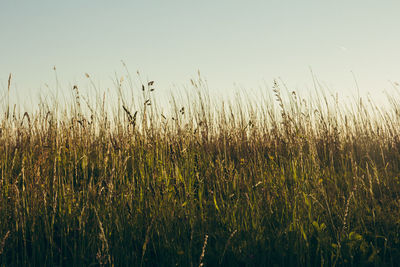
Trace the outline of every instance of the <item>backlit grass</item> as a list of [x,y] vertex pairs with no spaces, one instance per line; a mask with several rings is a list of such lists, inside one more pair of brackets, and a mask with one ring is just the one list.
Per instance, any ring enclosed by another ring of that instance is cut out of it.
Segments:
[[25,113],[5,103],[0,123],[0,265],[73,266],[107,265],[124,266],[182,266],[245,265],[270,266],[397,265],[400,257],[400,109],[396,98],[390,98],[391,105],[382,110],[366,100],[359,99],[352,105],[345,106],[334,96],[326,96],[322,93],[312,99],[304,99],[295,92],[290,92],[277,81],[263,99],[253,102],[242,98],[234,101],[210,100],[202,80],[194,81],[186,102],[173,97],[166,111],[156,104],[153,82],[145,82],[142,88],[137,88],[138,97],[132,100],[124,97],[121,79],[117,83],[118,99],[112,109],[107,108],[105,95],[97,96],[94,104],[81,96],[77,85],[69,89],[74,95],[74,101],[62,107],[56,103],[50,105],[42,103],[36,112]]

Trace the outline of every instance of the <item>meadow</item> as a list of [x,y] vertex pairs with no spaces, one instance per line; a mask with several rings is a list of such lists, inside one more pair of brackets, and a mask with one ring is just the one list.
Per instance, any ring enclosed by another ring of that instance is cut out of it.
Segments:
[[[172,96],[166,108],[157,103],[158,85],[151,80],[134,87],[128,78],[115,80],[117,98],[111,108],[107,103],[107,95],[98,93],[93,99],[85,98],[78,86],[67,88],[74,98],[66,104],[43,100],[36,110],[29,112],[10,104],[7,97],[3,97],[0,131],[0,266],[219,266],[396,266],[400,257],[400,106],[398,97],[390,97],[383,108],[367,98],[357,98],[349,105],[322,89],[316,89],[313,97],[302,97],[277,80],[258,100],[240,97],[225,101],[211,98],[202,78],[192,80],[186,96]],[[11,75],[5,94],[12,90]],[[125,92],[129,89],[135,97],[127,97]]]

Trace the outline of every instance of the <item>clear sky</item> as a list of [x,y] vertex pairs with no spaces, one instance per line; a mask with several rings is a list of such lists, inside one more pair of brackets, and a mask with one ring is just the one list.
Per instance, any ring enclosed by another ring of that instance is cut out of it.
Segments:
[[160,90],[170,90],[173,84],[180,85],[189,83],[189,79],[196,76],[198,69],[208,81],[210,88],[224,92],[234,89],[234,83],[246,88],[253,88],[265,84],[272,84],[273,78],[281,77],[291,88],[300,90],[312,85],[310,67],[321,82],[325,82],[333,91],[354,90],[353,71],[362,90],[376,93],[391,87],[389,81],[395,82],[400,80],[400,1],[355,0],[347,1],[287,1],[281,0],[263,1],[205,0],[201,1],[153,0],[144,1],[76,0],[61,1],[51,0],[1,0],[0,8],[0,88],[6,88],[9,73],[13,73],[15,85],[21,94],[35,96],[35,92],[45,84],[54,82],[53,68],[55,64],[62,86],[82,82],[86,71],[97,81],[107,87],[115,72],[123,74],[121,60],[125,61],[132,74],[139,70],[144,76],[156,81]]

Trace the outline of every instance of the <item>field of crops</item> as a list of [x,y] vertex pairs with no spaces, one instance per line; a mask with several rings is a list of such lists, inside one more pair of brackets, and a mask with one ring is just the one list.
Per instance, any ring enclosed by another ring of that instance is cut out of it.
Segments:
[[339,266],[343,265],[396,266],[400,257],[400,106],[396,97],[390,98],[383,109],[367,99],[356,99],[352,104],[344,104],[336,97],[317,90],[319,94],[309,99],[287,89],[277,80],[258,102],[242,98],[226,101],[212,99],[201,79],[193,81],[187,98],[171,97],[170,105],[162,109],[156,101],[157,88],[153,81],[145,81],[142,87],[132,89],[138,97],[132,100],[124,97],[126,80],[116,81],[118,97],[113,108],[107,108],[107,96],[99,94],[92,100],[82,95],[78,86],[68,88],[74,97],[72,102],[61,106],[51,101],[41,103],[36,111],[28,112],[7,103],[7,98],[2,102],[0,124],[0,265],[71,266],[216,266]]

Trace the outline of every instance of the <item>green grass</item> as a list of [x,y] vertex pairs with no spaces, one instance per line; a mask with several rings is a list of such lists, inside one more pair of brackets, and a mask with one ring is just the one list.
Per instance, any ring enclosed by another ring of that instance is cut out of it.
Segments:
[[347,106],[321,94],[313,99],[303,99],[297,93],[284,91],[277,82],[263,100],[214,101],[206,94],[202,80],[194,81],[187,102],[174,100],[168,112],[162,113],[161,107],[156,104],[151,82],[138,89],[140,97],[129,103],[122,95],[121,80],[117,85],[120,97],[112,112],[107,109],[101,95],[93,106],[87,101],[81,103],[78,87],[72,90],[75,100],[63,109],[58,104],[48,105],[42,103],[39,110],[33,113],[18,112],[6,103],[0,125],[0,265],[73,266],[109,265],[120,266],[212,266],[216,265],[235,266],[338,266],[343,265],[396,266],[400,257],[400,107],[394,97],[385,110],[357,99],[356,104]]

